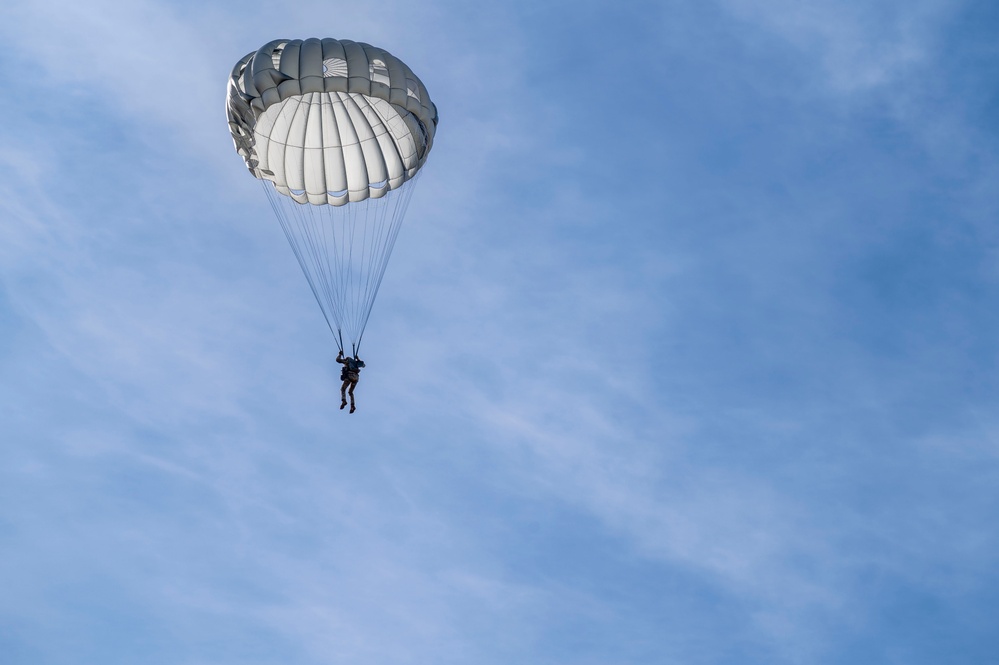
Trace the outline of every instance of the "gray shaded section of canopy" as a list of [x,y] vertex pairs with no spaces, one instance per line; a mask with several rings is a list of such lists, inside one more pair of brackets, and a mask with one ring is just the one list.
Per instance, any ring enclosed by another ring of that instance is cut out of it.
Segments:
[[425,86],[406,64],[384,50],[363,43],[328,39],[275,40],[241,59],[233,69],[227,89],[227,115],[235,147],[255,178],[272,181],[276,190],[300,203],[341,205],[380,196],[403,185],[422,167],[432,146],[438,118]]

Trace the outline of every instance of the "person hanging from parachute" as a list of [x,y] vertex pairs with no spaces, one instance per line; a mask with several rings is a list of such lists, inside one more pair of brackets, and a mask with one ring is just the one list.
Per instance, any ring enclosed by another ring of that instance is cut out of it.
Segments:
[[260,182],[340,351],[337,361],[343,365],[341,394],[345,408],[347,391],[354,412],[353,392],[363,365],[357,353],[412,193],[432,148],[438,122],[437,109],[422,81],[401,59],[374,45],[343,39],[276,39],[238,60],[227,84],[226,114],[234,146],[251,175]]
[[354,390],[359,380],[359,375],[360,369],[365,367],[365,363],[356,356],[345,358],[341,349],[336,359],[337,362],[343,365],[340,376],[342,383],[340,392],[342,400],[340,407],[341,410],[347,406],[347,396],[349,393],[350,399],[350,408],[349,413],[354,413],[356,409],[354,398]]

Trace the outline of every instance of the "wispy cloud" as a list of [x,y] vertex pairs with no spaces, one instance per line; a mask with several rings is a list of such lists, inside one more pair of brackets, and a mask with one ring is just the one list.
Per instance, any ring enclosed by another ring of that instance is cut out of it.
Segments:
[[819,61],[825,84],[840,93],[862,92],[897,82],[899,78],[908,76],[915,67],[923,63],[934,47],[932,40],[939,22],[954,10],[954,3],[943,3],[933,0],[922,2],[892,2],[875,5],[847,4],[817,0],[798,2],[787,0],[768,0],[760,3],[743,0],[724,0],[720,3],[736,16],[764,28],[789,44]]

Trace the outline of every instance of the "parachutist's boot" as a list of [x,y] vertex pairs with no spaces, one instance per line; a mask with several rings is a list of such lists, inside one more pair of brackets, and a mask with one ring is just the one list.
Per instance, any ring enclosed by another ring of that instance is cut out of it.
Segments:
[[341,405],[340,404],[340,409],[343,410],[347,405],[347,400],[345,399],[343,399]]
[[355,411],[355,405],[353,404],[352,403],[349,412],[350,413],[354,413]]

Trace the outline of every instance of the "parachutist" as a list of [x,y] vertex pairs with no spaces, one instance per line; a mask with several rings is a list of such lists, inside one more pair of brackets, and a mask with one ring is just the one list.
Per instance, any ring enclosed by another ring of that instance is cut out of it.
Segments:
[[341,379],[343,382],[341,388],[341,394],[342,402],[340,408],[341,410],[347,406],[347,397],[348,393],[350,397],[350,413],[353,413],[356,409],[354,401],[354,391],[359,379],[359,372],[361,368],[365,367],[365,363],[358,358],[356,354],[352,357],[344,357],[342,349],[338,354],[336,361],[343,365],[341,372]]

